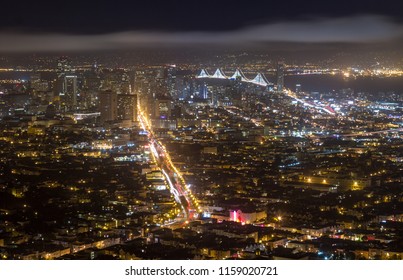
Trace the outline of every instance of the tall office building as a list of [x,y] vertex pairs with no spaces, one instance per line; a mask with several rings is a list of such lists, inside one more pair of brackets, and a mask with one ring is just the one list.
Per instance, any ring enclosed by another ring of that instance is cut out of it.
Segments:
[[284,62],[280,61],[279,61],[277,65],[277,91],[282,92],[284,88]]
[[49,82],[45,80],[42,80],[41,77],[40,73],[35,72],[30,75],[30,89],[32,90],[32,94],[33,98],[40,102],[44,102],[44,104],[47,104],[52,101],[53,96],[51,92],[49,92]]
[[208,99],[208,89],[206,83],[204,83],[200,85],[199,93],[199,97],[203,99]]
[[59,93],[61,106],[65,110],[73,110],[77,109],[77,99],[78,91],[77,80],[77,76],[75,75],[64,75],[63,79],[62,88],[62,92]]
[[142,69],[140,70],[136,70],[134,74],[134,86],[133,91],[137,94],[138,102],[144,113],[149,116],[153,113],[153,104],[155,87],[155,83],[154,74],[152,70],[146,69]]
[[96,66],[96,64],[92,69],[91,71],[88,71],[84,73],[83,82],[83,90],[80,92],[81,100],[83,107],[87,109],[89,108],[93,108],[98,107],[98,95],[101,85],[101,80],[98,74],[98,70]]
[[101,122],[113,121],[117,120],[118,113],[117,112],[117,96],[116,92],[109,90],[105,90],[107,91],[101,91],[99,94],[99,100],[100,118]]
[[137,95],[133,94],[118,94],[117,97],[117,119],[122,120],[130,120],[133,122],[137,121]]
[[167,71],[167,78],[166,76],[167,82],[167,89],[169,93],[172,97],[177,97],[176,84],[176,66],[174,65],[172,65],[168,67],[166,71]]
[[58,59],[57,66],[57,75],[58,77],[62,77],[63,76],[67,74],[65,73],[70,73],[74,72],[73,68],[72,68],[70,59],[66,57],[61,57]]
[[130,82],[130,78],[127,72],[123,70],[117,69],[119,70],[110,70],[106,72],[106,70],[104,73],[104,77],[102,85],[102,89],[106,90],[110,90],[114,91],[119,94],[126,94],[132,91]]
[[75,72],[71,65],[71,61],[66,57],[62,57],[58,60],[57,69],[57,77],[55,89],[56,89],[56,96],[58,96],[58,101],[59,107],[61,111],[65,111],[74,110],[78,109],[78,98],[79,94],[78,77]]

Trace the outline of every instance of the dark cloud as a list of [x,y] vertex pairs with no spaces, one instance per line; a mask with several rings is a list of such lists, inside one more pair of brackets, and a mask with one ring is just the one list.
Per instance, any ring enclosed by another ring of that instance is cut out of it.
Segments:
[[149,1],[123,0],[98,0],[94,1],[72,0],[66,1],[44,0],[21,0],[17,1],[6,1],[2,7],[0,19],[0,30],[13,30],[42,32],[66,34],[103,34],[130,31],[193,32],[191,31],[208,32],[232,31],[260,23],[275,23],[280,21],[303,20],[316,17],[335,18],[349,17],[361,14],[373,14],[386,16],[394,20],[403,22],[403,1],[391,0],[374,1],[362,0],[339,0],[335,1],[313,0],[280,1],[268,0],[263,1],[259,0],[238,1],[230,0],[203,0],[199,1],[179,0],[153,0]]
[[42,34],[0,33],[0,51],[4,52],[41,51],[70,51],[93,50],[120,49],[141,46],[156,46],[188,44],[222,44],[239,45],[257,42],[288,42],[321,43],[337,42],[346,43],[376,43],[389,41],[403,38],[403,24],[384,16],[366,15],[337,18],[322,18],[306,20],[288,21],[280,21],[273,23],[254,25],[231,31],[207,32],[184,31],[180,32],[164,32],[138,31],[91,35]]
[[341,18],[319,19],[304,21],[282,22],[248,28],[244,32],[244,37],[252,40],[260,38],[261,40],[272,41],[305,42],[348,42],[352,43],[367,42],[377,42],[400,38],[403,34],[403,24],[394,21],[386,17],[371,15],[362,15],[358,16],[345,17]]

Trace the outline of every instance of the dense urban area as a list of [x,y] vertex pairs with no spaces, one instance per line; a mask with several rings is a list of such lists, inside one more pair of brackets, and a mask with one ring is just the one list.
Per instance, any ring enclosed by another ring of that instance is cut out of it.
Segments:
[[[383,90],[379,86],[403,79],[403,68],[374,63],[363,66],[332,66],[314,63],[296,63],[285,60],[271,60],[266,57],[249,60],[245,53],[202,62],[156,63],[114,66],[92,59],[63,56],[37,56],[26,64],[10,62],[5,56],[0,59],[0,219],[0,259],[330,259],[403,259],[403,87]],[[352,87],[342,87],[327,90],[300,82],[299,78],[322,80],[324,85],[330,80],[342,83],[376,83],[376,89],[364,90]]]

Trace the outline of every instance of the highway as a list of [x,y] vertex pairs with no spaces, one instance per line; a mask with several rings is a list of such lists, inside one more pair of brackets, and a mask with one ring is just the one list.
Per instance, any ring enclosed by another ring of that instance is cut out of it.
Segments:
[[282,92],[284,93],[289,97],[301,103],[305,106],[307,107],[311,107],[317,109],[317,110],[326,112],[326,113],[331,115],[335,115],[335,113],[333,112],[328,108],[311,103],[297,97],[296,93],[295,93],[288,89],[286,89]]
[[147,118],[145,117],[143,112],[139,110],[139,121],[142,128],[144,130],[148,133],[148,138],[151,152],[157,164],[164,176],[168,186],[177,203],[181,205],[182,211],[174,221],[166,224],[164,226],[172,228],[177,228],[185,226],[192,220],[197,218],[201,210],[196,199],[187,186],[183,176],[173,163],[169,153],[163,144],[157,139]]

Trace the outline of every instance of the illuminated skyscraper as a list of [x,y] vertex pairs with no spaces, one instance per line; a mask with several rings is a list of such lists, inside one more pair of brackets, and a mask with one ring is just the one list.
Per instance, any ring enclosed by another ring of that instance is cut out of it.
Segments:
[[167,68],[167,89],[170,95],[174,97],[178,96],[177,95],[176,88],[176,66],[174,65],[172,65]]
[[133,122],[137,121],[137,95],[133,94],[119,94],[117,97],[117,118],[120,120],[130,120]]
[[59,99],[59,108],[63,111],[75,110],[78,109],[78,97],[79,93],[78,86],[78,78],[74,70],[71,65],[71,61],[66,57],[62,57],[58,60],[57,69],[57,77],[55,89],[56,89],[56,95]]
[[57,74],[58,78],[62,77],[67,74],[70,73],[74,72],[74,70],[72,68],[70,59],[69,59],[66,57],[61,57],[58,59],[57,66]]
[[130,78],[127,72],[119,69],[120,70],[112,70],[105,73],[104,74],[104,78],[102,86],[102,89],[106,90],[110,90],[114,91],[118,94],[126,94],[130,92],[131,92]]
[[200,85],[199,93],[199,97],[203,99],[208,99],[208,89],[206,83],[202,83],[204,84]]
[[52,99],[53,95],[47,91],[49,91],[49,82],[45,80],[42,80],[41,77],[40,73],[35,72],[30,75],[30,88],[32,91],[32,95],[36,100],[41,102],[52,101]]
[[277,89],[279,92],[283,91],[284,87],[284,62],[280,61],[279,61],[277,65]]
[[110,90],[106,90],[108,91],[104,91],[100,92],[99,97],[99,106],[100,112],[101,122],[113,121],[117,120],[118,113],[117,112],[117,93]]
[[77,80],[77,76],[75,75],[65,75],[63,78],[62,88],[62,92],[59,93],[60,98],[61,106],[65,110],[73,110],[77,109],[77,97],[78,93]]

